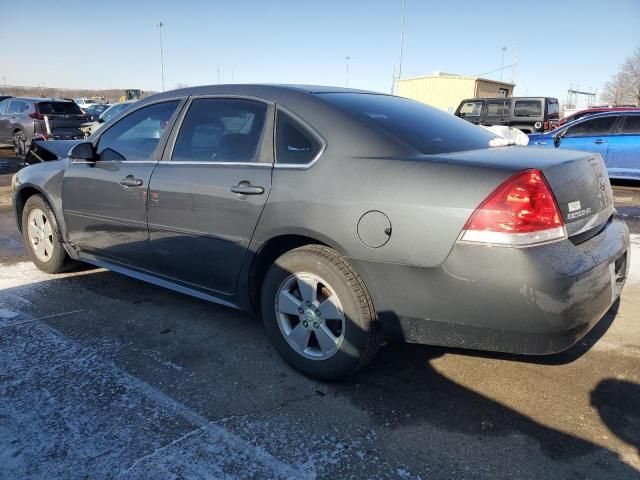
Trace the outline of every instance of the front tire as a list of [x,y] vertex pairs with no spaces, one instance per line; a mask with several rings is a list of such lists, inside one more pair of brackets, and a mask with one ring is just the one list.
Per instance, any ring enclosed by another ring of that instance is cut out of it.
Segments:
[[22,214],[22,227],[23,239],[28,255],[37,268],[51,274],[59,273],[67,270],[73,266],[73,262],[68,256],[62,244],[60,230],[54,213],[47,201],[40,195],[32,195],[26,202]]
[[277,259],[267,272],[262,288],[261,303],[262,316],[266,331],[277,351],[291,366],[308,376],[323,380],[332,380],[355,373],[372,359],[380,345],[381,336],[376,315],[371,298],[362,280],[341,255],[331,248],[318,245],[307,245],[287,252]]

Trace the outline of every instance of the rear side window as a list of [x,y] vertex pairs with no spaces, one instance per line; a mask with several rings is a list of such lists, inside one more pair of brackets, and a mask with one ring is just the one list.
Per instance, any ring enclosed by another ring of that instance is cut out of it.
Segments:
[[622,134],[640,134],[640,115],[636,115],[632,116],[627,116],[621,131]]
[[555,101],[549,101],[547,107],[547,115],[549,116],[559,114],[559,106],[558,102],[554,100]]
[[17,100],[12,100],[8,109],[7,113],[12,114],[17,114],[25,112],[30,109],[29,108],[29,103],[25,101]]
[[197,99],[193,101],[185,117],[177,137],[172,157],[172,161],[235,162],[256,162],[258,148],[264,127],[267,107],[264,103],[250,100],[238,99],[223,99],[209,98],[207,99]]
[[482,112],[482,102],[465,102],[461,107],[459,112],[459,116],[464,117],[479,117]]
[[489,143],[495,136],[487,131],[455,116],[416,101],[388,95],[348,93],[326,93],[319,96],[370,125],[376,126],[424,154],[433,154],[487,148]]
[[3,114],[7,113],[7,108],[9,105],[10,100],[5,100],[0,102],[0,115],[5,115]]
[[537,117],[542,115],[542,102],[539,100],[516,100],[514,106],[514,116],[523,117]]
[[487,115],[485,116],[492,117],[497,117],[504,116],[508,115],[508,103],[505,101],[487,101]]
[[302,165],[310,163],[318,154],[322,147],[320,141],[305,127],[285,113],[279,110],[277,114],[276,129],[276,161],[280,164],[291,164]]
[[568,128],[565,137],[586,136],[590,136],[607,135],[618,117],[612,116],[605,117],[585,120],[578,124]]
[[55,115],[59,114],[64,115],[81,115],[82,113],[81,109],[76,103],[72,102],[39,102],[37,105],[37,109],[38,113],[45,115]]

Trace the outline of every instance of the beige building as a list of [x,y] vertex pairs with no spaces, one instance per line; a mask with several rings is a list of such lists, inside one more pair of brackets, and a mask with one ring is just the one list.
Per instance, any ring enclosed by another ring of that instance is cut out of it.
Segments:
[[456,75],[438,72],[430,76],[416,77],[400,79],[397,84],[397,95],[422,102],[448,112],[453,113],[461,101],[465,99],[479,97],[511,97],[515,84],[474,77]]

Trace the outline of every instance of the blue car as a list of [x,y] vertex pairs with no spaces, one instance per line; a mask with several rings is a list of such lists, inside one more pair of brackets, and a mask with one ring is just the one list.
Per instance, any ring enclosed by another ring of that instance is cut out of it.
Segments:
[[640,111],[617,111],[591,115],[566,124],[552,131],[542,134],[529,134],[529,146],[581,150],[600,153],[605,162],[610,178],[640,180]]

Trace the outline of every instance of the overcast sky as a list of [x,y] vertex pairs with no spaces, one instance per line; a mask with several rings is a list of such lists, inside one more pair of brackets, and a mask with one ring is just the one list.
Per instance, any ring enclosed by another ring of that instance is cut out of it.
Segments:
[[[349,86],[388,92],[399,53],[401,0],[246,1],[159,1],[74,1],[60,0],[44,2],[0,0],[0,77],[6,77],[6,84],[79,88],[136,88],[161,90],[158,20],[164,21],[165,83],[168,90],[179,83],[192,85],[218,83],[218,68],[221,82],[271,82],[345,85],[345,57],[350,56]],[[443,1],[406,0],[404,77],[426,75],[436,70],[474,76],[501,68],[502,47],[507,46],[505,65],[511,65],[517,47],[520,53],[516,79],[516,94],[557,96],[562,102],[571,83],[585,89],[599,89],[624,60],[640,43],[640,0],[503,2],[447,0]],[[502,78],[510,81],[512,73],[509,67]],[[484,76],[499,79],[500,71]]]

